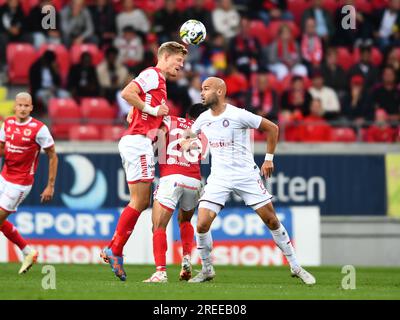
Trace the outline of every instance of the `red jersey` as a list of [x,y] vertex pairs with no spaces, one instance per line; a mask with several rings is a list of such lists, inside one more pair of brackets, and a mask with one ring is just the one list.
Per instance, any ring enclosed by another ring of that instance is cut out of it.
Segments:
[[179,146],[179,141],[183,136],[185,130],[191,128],[194,121],[187,119],[174,116],[165,116],[163,122],[168,130],[166,136],[166,142],[163,146],[164,150],[159,150],[159,161],[160,177],[175,174],[181,174],[185,176],[195,178],[201,180],[200,166],[200,162],[202,154],[204,155],[207,147],[207,143],[205,138],[198,142],[200,148],[199,150],[185,151]]
[[54,141],[46,125],[32,117],[24,123],[17,123],[14,116],[6,119],[3,124],[0,130],[0,141],[5,143],[4,165],[1,174],[4,179],[9,182],[20,185],[32,185],[34,180],[34,175],[36,171],[38,163],[39,155],[41,148],[47,148],[54,145]]
[[[166,81],[159,68],[151,67],[144,70],[133,80],[140,89],[139,97],[147,104],[153,107],[155,107],[166,102],[167,98]],[[132,121],[129,126],[129,128],[125,131],[124,135],[136,135],[136,134],[148,136],[152,141],[156,137],[158,128],[160,127],[163,117],[156,117],[143,112],[137,108],[135,108],[132,117]]]

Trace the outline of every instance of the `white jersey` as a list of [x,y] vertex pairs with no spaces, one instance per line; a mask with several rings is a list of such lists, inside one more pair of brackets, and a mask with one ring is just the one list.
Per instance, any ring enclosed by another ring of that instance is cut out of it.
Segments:
[[253,172],[256,167],[252,150],[251,133],[250,128],[258,129],[260,125],[262,117],[240,108],[227,104],[224,112],[217,116],[213,116],[210,110],[203,112],[197,119],[192,126],[192,131],[198,135],[201,131],[207,137],[209,144],[212,158],[211,163],[211,175],[215,177],[229,178],[246,175]]

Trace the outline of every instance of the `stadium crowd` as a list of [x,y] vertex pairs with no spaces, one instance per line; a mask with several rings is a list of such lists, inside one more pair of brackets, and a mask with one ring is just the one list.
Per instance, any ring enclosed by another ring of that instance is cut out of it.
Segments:
[[[179,40],[179,29],[184,20],[195,19],[202,21],[207,30],[206,40],[198,46],[188,46],[189,53],[184,70],[176,80],[167,82],[168,104],[173,115],[183,115],[191,104],[200,102],[201,81],[211,75],[223,78],[228,86],[227,97],[233,102],[280,124],[282,140],[306,142],[343,141],[392,142],[400,141],[400,0],[221,0],[217,1],[201,0],[124,0],[120,1],[110,0],[57,0],[0,0],[0,71],[8,75],[7,85],[28,84],[34,100],[36,116],[49,117],[56,138],[68,138],[66,126],[57,128],[57,119],[72,117],[73,112],[57,113],[60,103],[79,110],[80,117],[96,118],[96,113],[83,112],[83,105],[89,101],[114,109],[93,126],[96,131],[109,118],[111,125],[120,124],[114,132],[118,135],[129,108],[120,95],[120,90],[144,68],[155,65],[157,48],[164,41]],[[55,28],[43,29],[43,10],[52,4],[56,9]],[[26,79],[13,79],[13,68],[26,68]],[[29,47],[22,59],[13,50],[22,43]],[[345,28],[343,22],[354,19],[356,28]],[[341,11],[344,5],[354,5],[355,11]],[[265,139],[260,133],[256,133],[256,139]]]

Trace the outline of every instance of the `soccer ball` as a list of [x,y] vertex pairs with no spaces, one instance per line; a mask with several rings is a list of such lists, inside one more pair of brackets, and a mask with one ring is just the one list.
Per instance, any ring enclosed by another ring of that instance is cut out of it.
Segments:
[[206,37],[206,29],[202,22],[192,19],[188,20],[181,26],[180,31],[180,37],[184,43],[193,45],[197,45],[204,41]]

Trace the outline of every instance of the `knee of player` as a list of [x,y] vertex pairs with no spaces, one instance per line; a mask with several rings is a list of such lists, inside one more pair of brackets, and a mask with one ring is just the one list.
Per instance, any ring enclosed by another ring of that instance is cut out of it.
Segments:
[[141,212],[147,209],[150,205],[150,201],[149,199],[145,199],[141,198],[139,199],[131,199],[129,205],[134,208],[140,212]]
[[205,233],[209,231],[210,227],[208,224],[206,224],[198,223],[196,229],[198,234],[199,233]]
[[269,218],[268,219],[266,223],[269,229],[274,230],[278,228],[279,228],[280,224],[280,223],[279,219],[275,216]]
[[166,226],[160,223],[155,222],[153,225],[152,230],[153,234],[156,230],[161,230],[166,231]]
[[190,214],[179,214],[178,217],[178,223],[181,224],[186,222],[190,222],[192,217],[192,215]]

